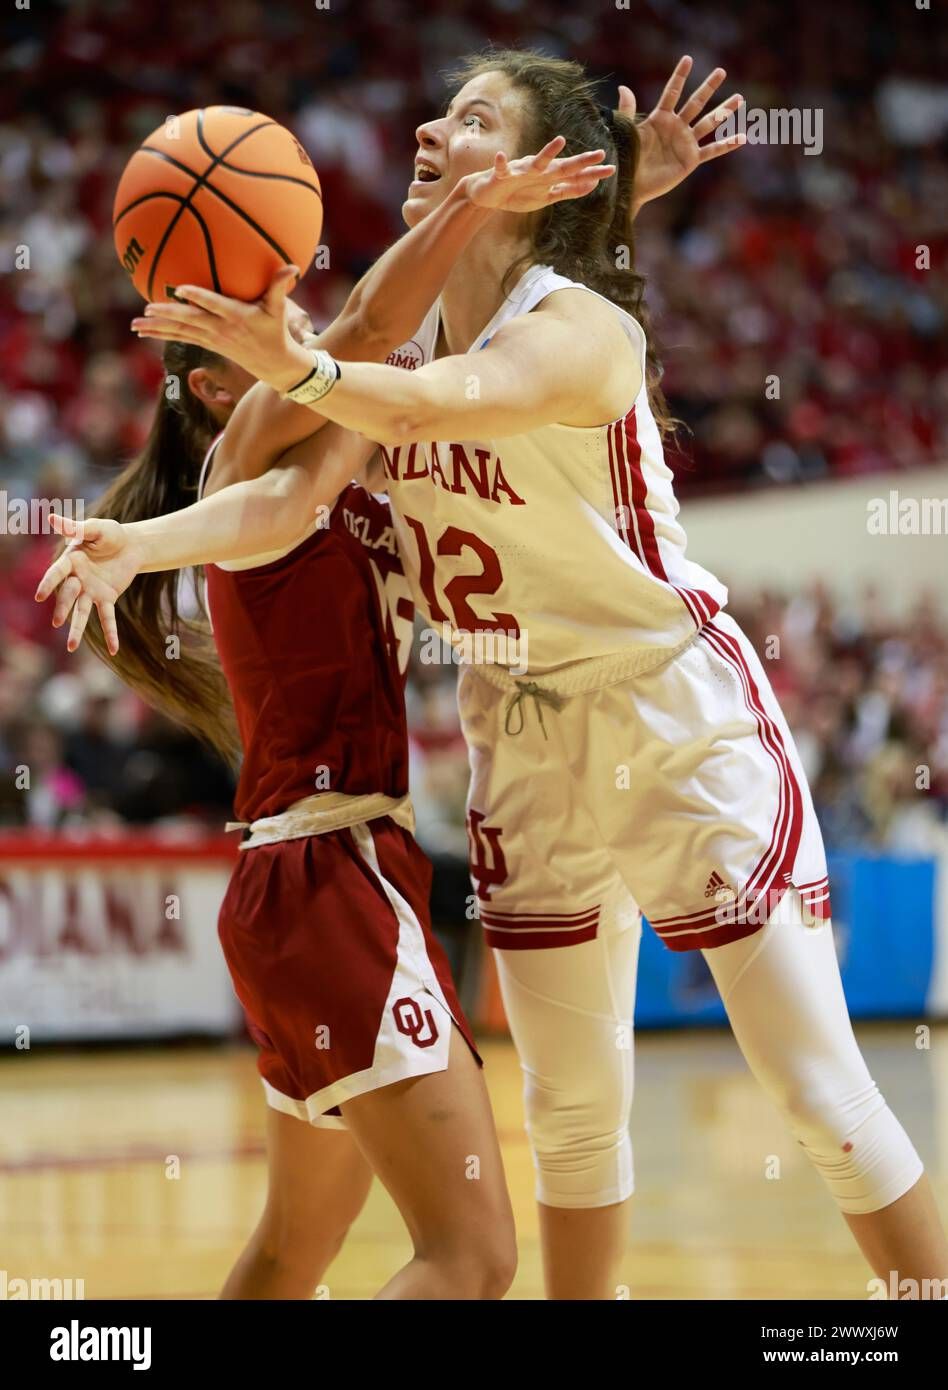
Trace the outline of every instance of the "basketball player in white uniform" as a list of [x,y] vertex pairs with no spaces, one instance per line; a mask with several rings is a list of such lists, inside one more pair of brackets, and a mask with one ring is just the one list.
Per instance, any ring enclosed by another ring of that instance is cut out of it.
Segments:
[[[235,357],[284,395],[380,442],[405,565],[419,606],[475,656],[460,675],[460,710],[472,768],[469,814],[473,877],[524,1072],[527,1122],[535,1155],[548,1293],[560,1297],[613,1297],[634,1175],[628,1130],[633,1078],[631,1036],[640,906],[668,947],[703,950],[745,1056],[825,1181],[876,1274],[931,1280],[948,1276],[948,1250],[919,1157],[870,1077],[849,1024],[833,945],[823,846],[802,769],[764,670],[743,634],[721,610],[728,596],[720,582],[688,560],[655,415],[644,332],[594,253],[630,196],[634,142],[622,117],[603,116],[573,66],[524,53],[473,64],[444,117],[419,128],[419,176],[410,191],[405,220],[421,219],[462,175],[575,112],[573,138],[587,148],[595,121],[619,167],[619,191],[572,248],[515,217],[498,218],[462,255],[436,308],[395,358],[414,370],[345,362],[288,343],[279,358],[270,338],[242,359],[211,295],[193,298],[206,309],[167,310],[167,336],[188,337]],[[609,298],[539,258],[544,247],[610,286]],[[694,125],[697,138],[713,130],[714,113]],[[697,92],[677,115],[695,120]]]

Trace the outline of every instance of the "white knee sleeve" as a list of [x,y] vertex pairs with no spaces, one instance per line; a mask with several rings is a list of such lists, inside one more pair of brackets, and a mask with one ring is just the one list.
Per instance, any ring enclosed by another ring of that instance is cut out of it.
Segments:
[[782,1112],[795,1138],[801,1143],[843,1213],[858,1214],[881,1210],[909,1190],[923,1173],[920,1157],[873,1082],[853,1035],[841,983],[830,923],[815,928],[804,926],[797,893],[790,892],[767,925],[756,935],[704,953],[726,1006],[733,1030],[750,1068]]
[[633,1158],[629,1129],[634,1070],[632,1023],[640,926],[613,936],[559,949],[495,952],[505,1008],[523,1071],[526,1124],[537,1174],[536,1198],[545,1205],[562,1208],[595,1208],[624,1201],[633,1191]]
[[839,1089],[838,1093],[825,1084],[801,1088],[784,1108],[789,1127],[810,1158],[843,1213],[863,1214],[881,1210],[906,1192],[921,1177],[922,1163],[910,1140],[871,1079],[857,1091]]
[[536,1200],[553,1207],[595,1207],[615,1204],[630,1196],[635,1186],[628,1109],[620,1104],[617,1108],[606,1095],[583,1102],[567,1089],[548,1087],[527,1074],[524,1087],[527,1132],[530,1140],[537,1174]]

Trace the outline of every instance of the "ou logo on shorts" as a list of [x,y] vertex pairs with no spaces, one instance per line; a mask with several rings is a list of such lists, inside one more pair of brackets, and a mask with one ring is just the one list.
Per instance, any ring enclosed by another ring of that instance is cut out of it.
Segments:
[[393,1003],[393,1010],[396,1027],[399,1032],[411,1038],[414,1044],[420,1048],[430,1047],[437,1041],[439,1034],[433,1015],[429,1009],[422,1010],[417,1001],[409,997],[403,997]]

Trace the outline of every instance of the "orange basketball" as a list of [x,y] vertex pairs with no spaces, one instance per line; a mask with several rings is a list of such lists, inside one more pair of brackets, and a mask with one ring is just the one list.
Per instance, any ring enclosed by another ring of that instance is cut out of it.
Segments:
[[261,113],[234,107],[213,106],[170,118],[146,139],[127,164],[117,190],[113,212],[115,249],[138,292],[146,299],[168,299],[178,284],[195,284],[247,302],[261,296],[280,265],[293,263],[305,274],[315,255],[322,229],[323,211],[319,179],[306,151],[288,130]]

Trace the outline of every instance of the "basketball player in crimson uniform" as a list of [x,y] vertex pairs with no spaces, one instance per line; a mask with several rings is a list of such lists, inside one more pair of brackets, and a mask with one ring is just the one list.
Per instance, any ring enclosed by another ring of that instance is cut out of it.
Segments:
[[[744,636],[722,610],[728,596],[718,581],[688,560],[660,437],[663,407],[649,355],[639,281],[618,274],[621,234],[640,192],[633,178],[637,140],[625,115],[601,111],[576,66],[517,52],[471,63],[446,115],[419,128],[419,174],[404,208],[409,223],[421,222],[472,167],[487,167],[498,147],[541,139],[553,111],[579,149],[598,135],[619,167],[618,188],[603,188],[581,206],[487,228],[462,257],[435,312],[410,337],[413,370],[345,362],[284,342],[282,355],[262,318],[255,320],[256,351],[240,343],[242,364],[275,389],[380,443],[415,601],[463,643],[486,633],[515,644],[516,662],[493,647],[463,671],[459,699],[472,761],[470,814],[474,877],[497,958],[511,1029],[525,1069],[527,1119],[535,1155],[548,1290],[553,1297],[613,1297],[633,1176],[627,1129],[632,1090],[631,1030],[640,904],[670,948],[703,950],[746,1058],[816,1167],[877,1275],[896,1269],[921,1283],[948,1276],[948,1249],[919,1157],[873,1082],[850,1029],[833,946],[822,844],[799,759],[766,675]],[[698,119],[712,87],[706,83],[676,112],[688,66],[680,64],[660,104],[666,140],[700,160],[699,139],[712,132],[723,110]],[[181,332],[214,342],[234,342],[230,308],[201,293],[190,310],[156,306],[155,337]]]
[[[515,1236],[502,1163],[475,1045],[429,917],[430,865],[414,840],[403,685],[411,639],[413,607],[399,560],[389,506],[358,482],[345,482],[331,507],[316,501],[297,517],[302,533],[288,546],[206,568],[206,598],[217,652],[231,694],[243,755],[234,806],[245,838],[219,914],[219,938],[257,1053],[267,1106],[268,1192],[265,1213],[223,1288],[226,1298],[310,1298],[363,1203],[374,1171],[402,1212],[415,1244],[415,1257],[386,1283],[381,1298],[498,1298],[506,1291],[515,1266]],[[160,450],[147,449],[126,474],[126,484],[143,489],[152,508],[165,472],[187,469],[186,441],[201,427],[201,411],[222,423],[252,378],[213,354],[193,348],[173,364],[189,378],[184,400],[173,410],[161,396]],[[332,459],[338,481],[363,472],[365,442],[348,435]],[[213,493],[218,461],[227,477],[227,437],[221,435],[208,452],[196,491]],[[178,625],[156,606],[146,651],[163,651],[163,633]],[[119,674],[135,685],[139,628]],[[170,663],[186,679],[193,655],[183,643],[180,662]],[[226,707],[206,708],[201,713],[226,723]],[[187,724],[187,710],[168,709]]]
[[[218,652],[233,696],[244,752],[235,806],[248,832],[221,910],[218,934],[259,1055],[258,1063],[275,1130],[292,1132],[280,1149],[328,1163],[329,1180],[318,1178],[324,1202],[334,1204],[341,1235],[366,1191],[370,1170],[380,1173],[417,1239],[417,1257],[385,1287],[386,1297],[480,1297],[502,1295],[513,1267],[513,1233],[502,1168],[472,1037],[429,919],[430,866],[412,836],[403,680],[411,638],[413,609],[401,571],[389,508],[356,483],[347,485],[322,524],[285,555],[206,570],[208,606]],[[293,1190],[275,1180],[271,1197],[294,1225]],[[463,1166],[467,1155],[479,1154],[481,1182],[470,1184]],[[344,1127],[349,1133],[318,1144],[309,1128]],[[225,1292],[246,1297],[240,1264]],[[299,1184],[312,1204],[314,1183],[298,1173]]]

